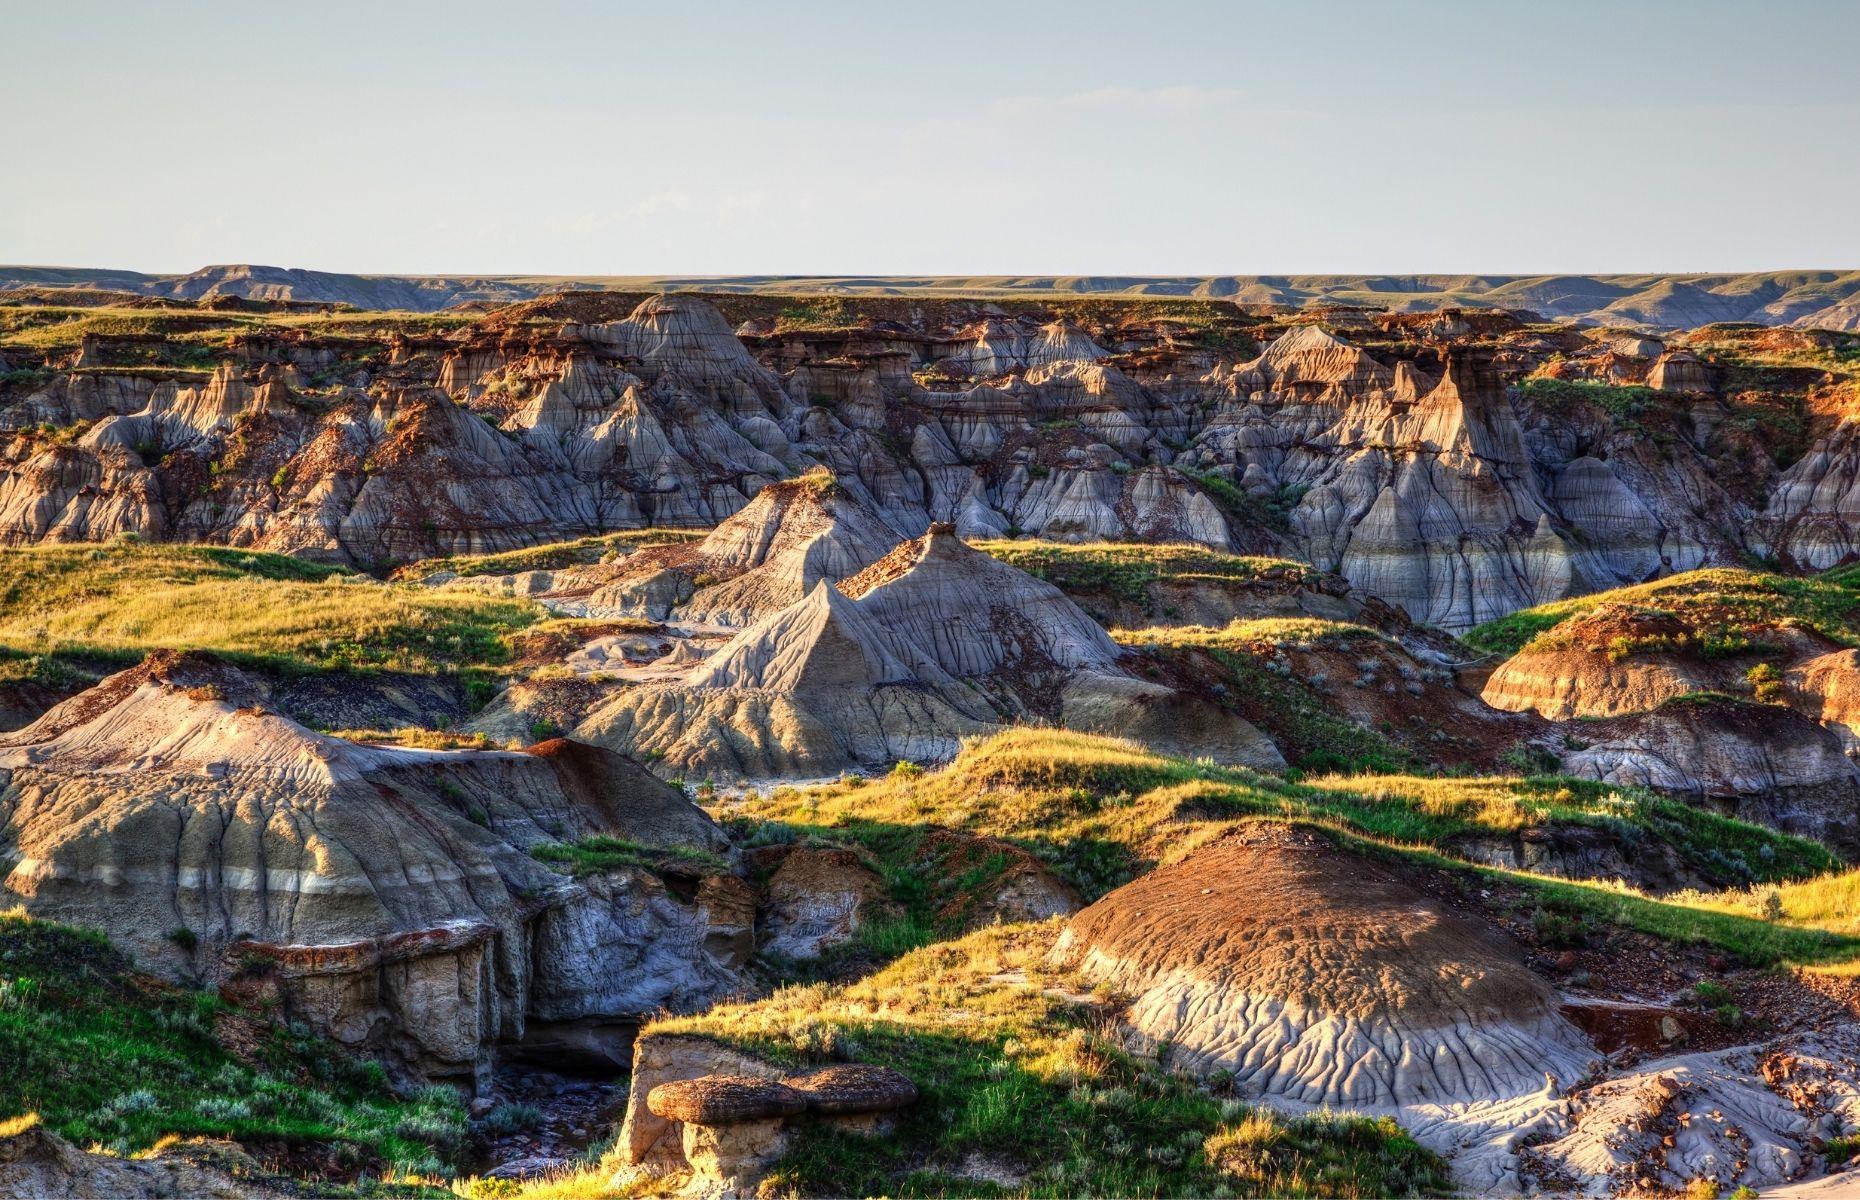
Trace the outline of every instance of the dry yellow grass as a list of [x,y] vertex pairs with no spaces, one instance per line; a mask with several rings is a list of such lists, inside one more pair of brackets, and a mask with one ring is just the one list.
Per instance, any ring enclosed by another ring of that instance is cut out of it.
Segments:
[[1382,639],[1384,634],[1360,624],[1309,617],[1238,619],[1223,627],[1199,626],[1164,626],[1136,629],[1113,629],[1110,636],[1120,644],[1137,647],[1152,645],[1245,651],[1249,647],[1261,644],[1292,646],[1306,648],[1321,644],[1338,644],[1362,638]]
[[131,658],[157,648],[209,650],[282,667],[382,667],[423,672],[483,665],[507,657],[503,636],[540,620],[544,611],[529,601],[387,584],[279,555],[222,548],[115,543],[105,546],[47,546],[0,550],[0,645],[20,656],[80,652]]

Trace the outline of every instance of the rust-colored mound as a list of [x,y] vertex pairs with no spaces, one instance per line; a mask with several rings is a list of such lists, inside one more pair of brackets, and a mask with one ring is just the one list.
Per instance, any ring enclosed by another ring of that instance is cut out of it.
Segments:
[[1275,825],[1253,825],[1116,890],[1073,916],[1067,939],[1092,959],[1116,962],[1115,975],[1126,985],[1175,973],[1244,987],[1246,991],[1348,1019],[1395,1017],[1416,1027],[1474,1019],[1546,1016],[1556,1008],[1549,988],[1525,967],[1517,951],[1496,933],[1455,916],[1375,862],[1343,851],[1318,833]]
[[1669,613],[1608,604],[1568,621],[1531,643],[1492,673],[1481,695],[1487,704],[1506,711],[1535,711],[1548,718],[1597,717],[1649,711],[1679,696],[1727,687],[1732,673],[1699,654],[1699,633],[1686,621]]
[[1257,822],[1111,893],[1073,917],[1053,956],[1091,982],[1132,998],[1121,1016],[1136,1042],[1158,1048],[1173,1068],[1228,1075],[1239,1093],[1293,1106],[1346,1107],[1395,1116],[1426,1146],[1455,1156],[1456,1172],[1470,1191],[1516,1191],[1511,1144],[1556,1113],[1562,1088],[1588,1072],[1595,1053],[1583,1035],[1559,1013],[1553,990],[1529,971],[1516,947],[1493,929],[1454,914],[1377,861],[1348,853],[1313,831]]

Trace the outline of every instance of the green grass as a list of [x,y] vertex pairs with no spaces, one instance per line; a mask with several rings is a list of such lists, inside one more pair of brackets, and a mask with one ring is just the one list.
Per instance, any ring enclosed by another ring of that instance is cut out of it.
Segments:
[[450,572],[460,576],[500,575],[542,570],[555,570],[598,562],[609,554],[648,545],[698,540],[706,535],[703,530],[640,529],[551,543],[488,554],[447,556],[424,559],[394,571],[395,579],[417,580],[438,572]]
[[212,650],[240,663],[288,672],[349,669],[385,669],[430,674],[486,668],[509,661],[508,635],[542,619],[544,611],[528,601],[381,583],[282,555],[222,548],[120,542],[102,546],[49,546],[0,550],[0,654],[12,659],[17,673],[80,657],[127,663],[156,648]]
[[[746,848],[779,845],[852,850],[883,882],[886,903],[881,910],[864,914],[852,940],[828,949],[817,961],[769,963],[785,981],[844,979],[870,970],[935,941],[956,937],[993,918],[993,913],[981,907],[981,898],[994,895],[1020,863],[1017,855],[990,841],[949,839],[933,826],[852,818],[831,824],[808,821],[804,802],[792,821],[737,815],[725,821],[735,843]],[[910,779],[920,776],[906,773],[895,778]]]
[[1068,592],[1091,592],[1139,603],[1148,599],[1150,586],[1159,582],[1175,584],[1251,582],[1266,574],[1285,575],[1298,582],[1317,578],[1319,573],[1307,565],[1283,559],[1236,555],[1188,544],[1108,543],[1069,544],[1030,540],[1001,540],[976,542],[975,548]]
[[1317,645],[1344,646],[1360,641],[1390,641],[1385,635],[1365,625],[1313,617],[1271,617],[1235,620],[1224,626],[1163,626],[1139,629],[1112,629],[1109,635],[1120,644],[1133,647],[1159,649],[1180,649],[1193,648],[1245,652],[1258,645],[1307,649]]
[[1514,885],[1557,912],[1577,915],[1592,922],[1623,926],[1673,943],[1714,946],[1752,967],[1786,966],[1851,968],[1860,962],[1860,938],[1826,929],[1744,915],[1717,907],[1710,899],[1689,894],[1658,899],[1604,883],[1567,880],[1471,864],[1429,850],[1385,847],[1381,850],[1434,868],[1472,874],[1486,881]]
[[1341,716],[1332,699],[1263,652],[1281,648],[1347,648],[1353,644],[1388,641],[1381,633],[1358,624],[1303,617],[1237,620],[1224,627],[1161,627],[1110,631],[1113,639],[1171,665],[1178,675],[1223,686],[1224,703],[1267,731],[1294,770],[1305,774],[1337,771],[1399,773],[1422,769],[1425,760],[1384,733]]
[[1860,647],[1860,568],[1845,567],[1814,576],[1797,576],[1731,568],[1709,568],[1521,610],[1477,627],[1461,637],[1466,644],[1487,653],[1512,654],[1569,619],[1605,604],[1624,604],[1662,610],[1686,619],[1704,639],[1741,637],[1755,643],[1762,639],[1747,632],[1784,622],[1798,622],[1835,641]]
[[1090,898],[1101,895],[1236,820],[1264,817],[1304,820],[1383,842],[1447,850],[1461,838],[1511,834],[1526,827],[1562,824],[1614,829],[1628,845],[1653,841],[1671,845],[1693,870],[1724,887],[1805,879],[1839,866],[1832,854],[1813,842],[1703,811],[1641,791],[1561,778],[1436,778],[1396,775],[1334,774],[1293,782],[1249,770],[1163,756],[1126,741],[1065,731],[1018,729],[974,743],[943,769],[917,776],[807,789],[782,789],[741,806],[742,816],[787,827],[801,836],[852,839],[871,849],[880,861],[906,859],[890,847],[939,825],[1003,839],[1031,851]]
[[[1859,877],[1814,843],[1641,792],[1570,779],[1448,778],[1340,775],[1293,783],[1248,771],[1156,755],[1130,742],[1062,731],[1023,729],[997,735],[968,747],[950,766],[918,777],[776,792],[741,809],[748,818],[810,826],[829,836],[873,827],[896,839],[907,827],[943,826],[1001,838],[1027,849],[1093,899],[1156,865],[1179,858],[1243,820],[1291,820],[1330,832],[1354,846],[1515,886],[1540,902],[1594,921],[1619,924],[1672,941],[1713,944],[1754,965],[1860,965],[1860,928],[1852,928]],[[1612,883],[1560,879],[1474,864],[1454,856],[1457,840],[1561,823],[1615,829],[1628,845],[1665,843],[1693,870],[1729,890],[1653,898]],[[1752,915],[1769,889],[1780,893],[1780,919]]]
[[1035,1196],[1395,1196],[1451,1194],[1445,1166],[1392,1123],[1329,1115],[1292,1119],[1210,1094],[1121,1048],[1099,1010],[1044,990],[1039,961],[1057,928],[1046,925],[996,928],[914,951],[876,975],[843,987],[790,987],[756,1004],[723,1006],[701,1016],[657,1021],[645,1032],[703,1036],[796,1069],[847,1058],[894,1067],[917,1082],[922,1098],[900,1114],[896,1131],[882,1138],[850,1137],[816,1125],[804,1127],[770,1179],[772,1187],[806,1195],[996,1195],[994,1188],[955,1175],[967,1156],[979,1153],[1027,1176],[1007,1194]]
[[0,913],[0,1102],[0,1119],[36,1112],[45,1125],[81,1147],[97,1144],[121,1155],[145,1150],[167,1136],[306,1139],[348,1148],[354,1162],[428,1174],[442,1173],[464,1145],[465,1116],[455,1092],[430,1088],[409,1099],[395,1095],[378,1065],[357,1060],[301,1031],[255,1022],[254,1048],[241,1058],[222,1041],[215,1024],[228,1020],[252,1021],[209,994],[172,989],[138,976],[101,935],[26,918],[16,911]]
[[654,847],[606,835],[595,835],[570,843],[554,843],[537,846],[530,852],[538,860],[564,868],[575,877],[625,869],[641,869],[655,872],[679,870],[708,874],[728,873],[728,863],[718,855],[683,847]]
[[1303,497],[1303,488],[1285,487],[1266,497],[1257,497],[1241,489],[1232,480],[1213,472],[1184,469],[1183,473],[1196,482],[1229,516],[1237,519],[1242,525],[1262,527],[1280,534],[1290,533],[1289,515]]
[[1557,412],[1579,404],[1590,404],[1602,409],[1619,421],[1633,422],[1661,399],[1661,394],[1648,387],[1637,385],[1616,385],[1598,382],[1564,380],[1547,378],[1531,378],[1520,382],[1519,388],[1523,396],[1542,410]]

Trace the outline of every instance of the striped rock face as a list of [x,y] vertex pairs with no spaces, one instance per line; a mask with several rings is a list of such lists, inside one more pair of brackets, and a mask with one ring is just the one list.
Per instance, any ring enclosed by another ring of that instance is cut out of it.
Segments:
[[1075,916],[1053,954],[1087,978],[1132,998],[1124,1017],[1137,1042],[1167,1049],[1170,1063],[1204,1074],[1230,1072],[1242,1094],[1292,1109],[1341,1108],[1395,1116],[1424,1143],[1450,1157],[1466,1186],[1482,1191],[1515,1185],[1515,1144],[1559,1116],[1562,1091],[1586,1073],[1596,1055],[1584,1036],[1560,1015],[1556,993],[1528,969],[1516,948],[1491,930],[1459,917],[1376,864],[1339,850],[1314,833],[1261,825],[1209,845],[1102,898]]
[[854,766],[948,759],[964,738],[1027,717],[1079,721],[1083,727],[1127,729],[1146,721],[1202,734],[1195,753],[1218,747],[1260,766],[1283,762],[1259,731],[1235,716],[1194,704],[1167,688],[1130,677],[1118,664],[1123,652],[1097,623],[1057,588],[964,544],[948,525],[937,525],[835,585],[822,578],[803,598],[745,628],[682,676],[626,689],[595,708],[575,731],[583,740],[650,753],[679,769],[717,779],[826,776]]
[[649,844],[725,852],[728,840],[700,810],[634,762],[595,747],[552,741],[523,752],[418,750],[359,745],[315,733],[263,706],[256,689],[238,671],[208,656],[163,652],[62,704],[0,744],[0,904],[20,903],[35,916],[101,930],[149,971],[199,984],[262,976],[295,1015],[358,1049],[381,1052],[416,1076],[476,1077],[492,1043],[522,1036],[528,1022],[622,1017],[707,999],[736,980],[703,951],[713,905],[682,905],[650,871],[571,880],[530,855],[534,847],[603,833]]

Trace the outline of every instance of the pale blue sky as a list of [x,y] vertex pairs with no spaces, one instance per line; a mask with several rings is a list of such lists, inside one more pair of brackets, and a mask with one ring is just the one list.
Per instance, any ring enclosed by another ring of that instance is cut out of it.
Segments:
[[0,261],[173,271],[235,260],[364,272],[1125,274],[1313,272],[1741,270],[1860,266],[1860,3],[1848,0],[1273,3],[714,3],[154,3],[0,0]]

